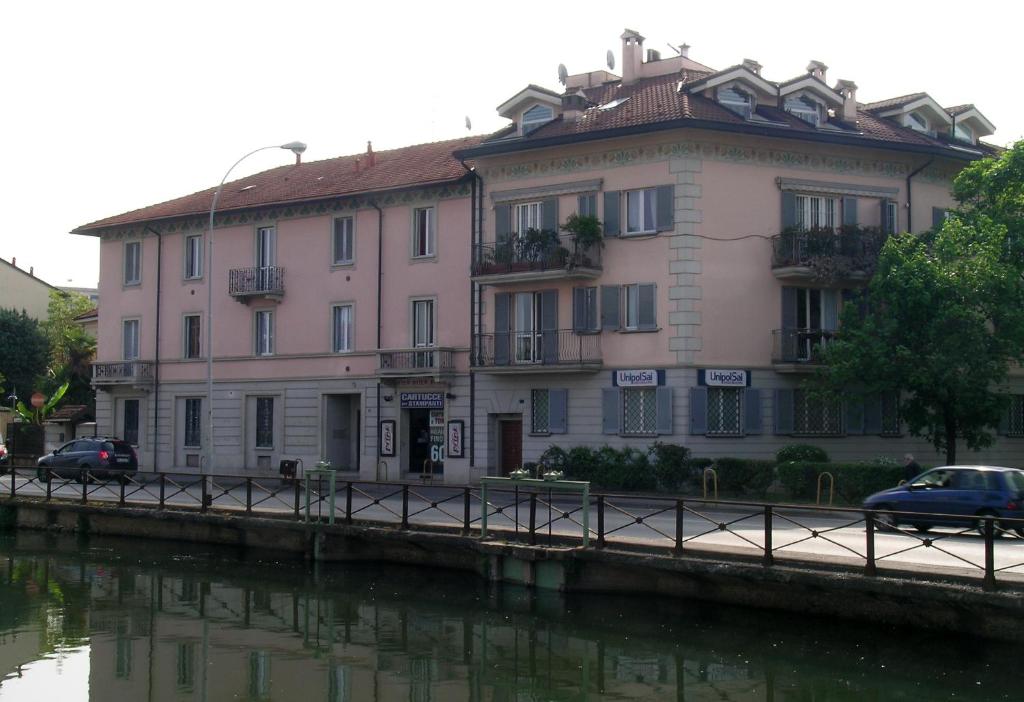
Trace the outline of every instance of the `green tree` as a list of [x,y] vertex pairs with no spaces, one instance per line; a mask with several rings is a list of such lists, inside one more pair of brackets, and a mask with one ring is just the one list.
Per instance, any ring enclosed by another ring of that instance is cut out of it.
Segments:
[[48,320],[42,325],[50,344],[50,361],[49,372],[40,389],[50,397],[63,385],[68,385],[65,403],[87,405],[93,412],[95,405],[95,393],[91,385],[91,363],[95,354],[96,342],[74,319],[80,315],[93,309],[94,305],[88,298],[80,294],[61,291],[51,291],[48,309]]
[[956,462],[958,438],[971,450],[990,445],[1007,403],[999,388],[1006,382],[1011,363],[1021,360],[1024,307],[1020,302],[1021,280],[1016,268],[1005,259],[1006,227],[980,218],[972,226],[954,216],[929,240],[906,233],[889,239],[881,252],[878,270],[868,287],[868,309],[864,314],[849,304],[843,313],[842,334],[823,352],[825,367],[818,377],[821,388],[832,394],[899,392],[902,398],[901,415],[911,434],[929,439],[937,450],[945,452],[948,465]]
[[68,362],[69,346],[81,346],[82,327],[75,321],[75,318],[95,308],[94,303],[81,294],[53,289],[49,296],[47,320],[42,326],[49,341],[51,354],[51,367],[57,369]]
[[16,390],[19,398],[26,402],[38,386],[46,372],[49,355],[49,347],[47,339],[38,322],[23,312],[9,310],[0,310],[0,373],[6,378],[6,390],[12,392]]

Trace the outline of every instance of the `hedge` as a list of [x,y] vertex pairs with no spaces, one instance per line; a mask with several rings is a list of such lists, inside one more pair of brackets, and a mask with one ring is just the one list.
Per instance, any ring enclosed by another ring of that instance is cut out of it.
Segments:
[[[897,486],[902,477],[902,468],[897,465],[889,465],[875,462],[841,463],[789,462],[778,465],[776,469],[780,483],[792,499],[800,500],[814,500],[817,494],[818,476],[825,472],[831,473],[835,481],[835,503],[854,505],[859,505],[868,495]],[[829,480],[825,477],[822,481],[822,502],[828,502]]]

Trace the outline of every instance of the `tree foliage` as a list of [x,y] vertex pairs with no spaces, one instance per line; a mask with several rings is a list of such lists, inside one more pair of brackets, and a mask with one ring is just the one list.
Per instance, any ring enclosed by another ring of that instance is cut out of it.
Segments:
[[81,294],[59,290],[50,291],[48,307],[48,319],[42,326],[49,341],[51,354],[51,367],[56,369],[68,362],[69,348],[80,348],[83,331],[75,318],[93,309],[94,303]]
[[1020,143],[998,160],[989,159],[972,164],[957,178],[954,191],[962,206],[937,231],[927,238],[906,234],[891,237],[881,251],[877,272],[868,286],[867,310],[862,313],[848,304],[842,319],[842,335],[823,352],[825,367],[817,380],[828,393],[901,393],[901,415],[911,434],[925,437],[954,464],[958,439],[972,450],[990,445],[1007,405],[1003,390],[1011,365],[1024,360],[1024,259],[1014,253],[1024,219],[1024,147]]
[[38,387],[38,383],[46,372],[49,355],[49,347],[47,339],[37,320],[31,318],[24,312],[9,310],[0,310],[0,372],[5,378],[5,393],[16,391],[19,398],[26,401]]

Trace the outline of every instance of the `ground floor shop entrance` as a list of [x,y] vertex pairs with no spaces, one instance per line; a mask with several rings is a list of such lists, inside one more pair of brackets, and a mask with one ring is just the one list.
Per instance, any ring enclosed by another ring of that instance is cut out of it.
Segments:
[[500,452],[499,463],[500,475],[507,476],[513,471],[522,467],[522,418],[516,419],[504,419],[499,422],[499,448]]

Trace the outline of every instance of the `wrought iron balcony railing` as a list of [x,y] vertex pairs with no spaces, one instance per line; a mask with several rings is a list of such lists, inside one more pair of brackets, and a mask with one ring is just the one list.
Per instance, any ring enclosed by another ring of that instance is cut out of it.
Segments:
[[233,269],[229,270],[229,295],[241,298],[256,296],[280,296],[284,294],[284,268],[273,266]]
[[837,332],[828,330],[814,329],[783,329],[772,331],[772,340],[773,344],[772,363],[799,364],[815,364],[821,362],[820,353],[835,337]]
[[602,363],[600,336],[596,334],[579,334],[572,330],[515,331],[493,334],[481,334],[476,336],[473,351],[473,365],[477,367],[527,370],[548,367],[570,367],[598,369]]
[[772,269],[799,267],[820,267],[823,273],[841,277],[854,275],[869,276],[874,272],[880,251],[887,237],[876,228],[846,226],[835,229],[829,228],[817,228],[809,230],[788,230],[772,238],[773,252]]
[[472,270],[472,276],[491,276],[524,274],[548,272],[579,276],[596,276],[602,269],[602,250],[600,244],[582,245],[575,242],[572,236],[557,236],[552,234],[548,237],[513,237],[504,242],[478,244],[474,246]]
[[123,384],[151,384],[154,379],[154,363],[150,361],[131,360],[133,361],[105,362],[92,363],[92,377],[94,385]]
[[421,348],[383,351],[378,352],[378,371],[380,375],[401,376],[436,374],[450,373],[454,371],[454,350],[450,348],[444,348],[423,347]]

